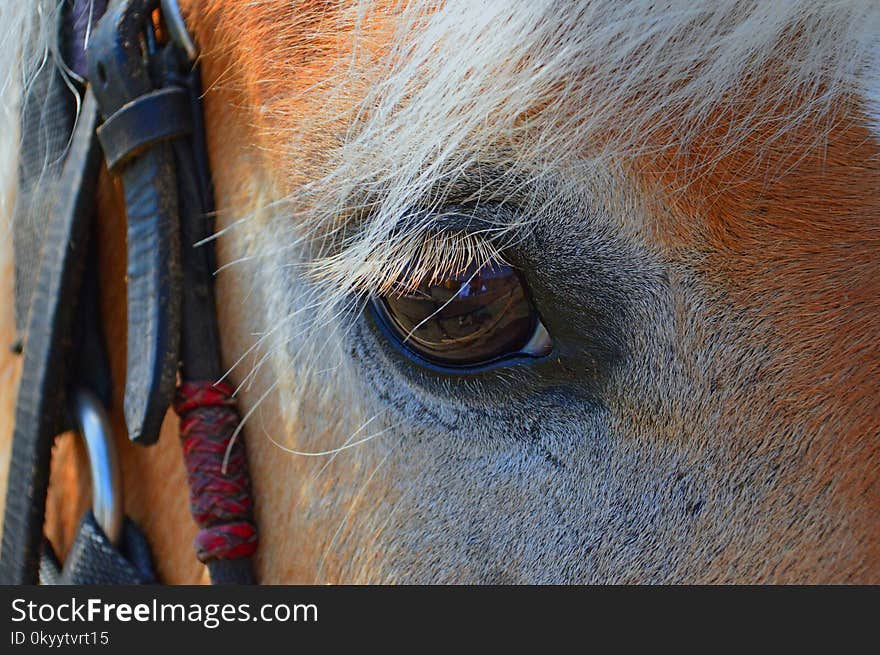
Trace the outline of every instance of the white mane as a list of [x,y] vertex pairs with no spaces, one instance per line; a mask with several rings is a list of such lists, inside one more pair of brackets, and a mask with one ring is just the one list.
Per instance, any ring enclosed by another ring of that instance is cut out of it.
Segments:
[[50,2],[19,2],[10,0],[0,4],[0,51],[3,55],[0,59],[0,181],[0,225],[7,229],[12,215],[16,187],[19,138],[19,112],[23,95],[28,82],[40,66],[46,63],[57,15]]

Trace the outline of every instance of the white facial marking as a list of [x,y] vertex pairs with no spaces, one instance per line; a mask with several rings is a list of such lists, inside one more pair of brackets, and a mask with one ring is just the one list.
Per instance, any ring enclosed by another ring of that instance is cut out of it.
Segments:
[[867,108],[869,127],[879,142],[880,140],[880,39],[878,39],[870,62],[865,84],[865,96]]

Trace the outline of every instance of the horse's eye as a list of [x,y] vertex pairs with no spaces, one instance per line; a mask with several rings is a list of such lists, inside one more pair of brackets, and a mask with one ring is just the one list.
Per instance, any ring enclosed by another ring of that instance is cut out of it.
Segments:
[[426,279],[413,290],[410,284],[406,291],[394,291],[383,297],[373,299],[376,309],[392,336],[411,352],[427,361],[446,367],[461,368],[476,367],[519,355],[538,357],[548,354],[552,347],[549,336],[527,295],[523,281],[509,265],[494,264],[469,268],[458,275],[440,279]]

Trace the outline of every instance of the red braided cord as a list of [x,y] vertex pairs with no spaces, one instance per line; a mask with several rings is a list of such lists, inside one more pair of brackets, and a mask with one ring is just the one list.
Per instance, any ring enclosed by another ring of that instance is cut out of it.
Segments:
[[239,423],[232,387],[226,383],[198,382],[187,381],[178,387],[174,407],[181,420],[180,430],[189,482],[191,512],[200,529],[195,541],[197,556],[203,562],[216,559],[236,559],[250,556],[256,551],[257,534],[253,516],[253,504],[246,456],[243,439],[237,438],[231,448],[225,474],[222,469],[229,442]]

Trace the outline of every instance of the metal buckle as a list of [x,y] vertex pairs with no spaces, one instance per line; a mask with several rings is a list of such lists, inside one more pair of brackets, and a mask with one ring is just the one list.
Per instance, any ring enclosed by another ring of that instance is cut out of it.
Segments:
[[198,56],[198,49],[187,29],[177,0],[161,0],[161,5],[162,15],[170,37],[173,42],[185,53],[189,62],[194,63]]
[[78,389],[72,399],[74,418],[87,447],[92,485],[92,510],[96,520],[112,544],[117,545],[122,534],[123,520],[122,489],[120,469],[112,431],[106,412],[102,404],[92,392],[84,389]]

